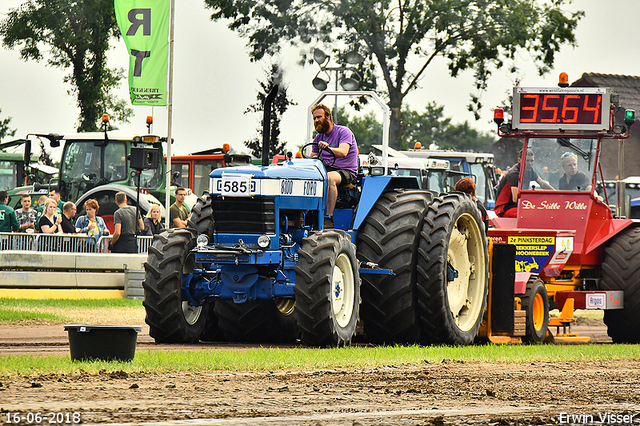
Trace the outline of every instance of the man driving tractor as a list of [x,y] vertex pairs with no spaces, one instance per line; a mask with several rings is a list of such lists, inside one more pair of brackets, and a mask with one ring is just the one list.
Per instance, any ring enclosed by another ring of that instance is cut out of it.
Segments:
[[358,171],[358,151],[355,136],[346,126],[334,125],[330,108],[322,104],[318,104],[312,107],[312,113],[314,125],[317,134],[313,142],[311,157],[319,157],[329,164],[334,163],[327,167],[329,184],[327,197],[324,228],[333,228],[333,213],[337,199],[339,186],[355,184]]

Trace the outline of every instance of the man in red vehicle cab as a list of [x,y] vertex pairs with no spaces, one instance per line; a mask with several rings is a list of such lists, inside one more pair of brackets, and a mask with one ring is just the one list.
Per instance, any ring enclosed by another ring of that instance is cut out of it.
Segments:
[[[519,154],[518,163],[514,165],[500,181],[497,191],[497,197],[494,209],[495,214],[500,217],[508,217],[515,218],[517,214],[517,199],[520,170],[520,166],[522,163],[522,149]],[[524,182],[527,184],[532,181],[536,182],[541,188],[553,190],[554,188],[547,182],[543,180],[533,168],[535,158],[535,154],[531,150],[527,150],[526,160],[524,174]]]

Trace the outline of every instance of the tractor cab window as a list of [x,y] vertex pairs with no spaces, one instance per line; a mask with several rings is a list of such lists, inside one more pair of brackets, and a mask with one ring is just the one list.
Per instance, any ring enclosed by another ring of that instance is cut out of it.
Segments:
[[[60,179],[73,187],[81,187],[85,190],[100,183],[127,181],[126,152],[125,143],[111,142],[104,147],[94,145],[93,141],[80,141],[78,142],[68,142],[65,148]],[[102,157],[104,152],[104,162]]]
[[445,174],[443,170],[429,170],[427,173],[427,180],[428,184],[426,188],[423,188],[434,191],[438,193],[442,193],[447,192],[446,181]]
[[[461,179],[466,176],[468,176],[468,174],[462,172],[451,170],[450,170],[446,173],[445,188],[445,192],[453,191],[453,187],[454,188],[456,183]],[[477,191],[476,189],[476,193],[477,195]]]
[[194,185],[193,192],[197,195],[201,195],[209,191],[209,175],[213,169],[217,168],[222,167],[222,160],[210,160],[205,162],[196,162],[194,166]]
[[479,163],[470,164],[471,173],[476,185],[475,195],[478,200],[486,206],[488,201],[496,201],[491,199],[492,197],[489,191],[489,186],[487,182],[487,178],[483,165]]
[[421,176],[421,170],[417,169],[406,169],[400,168],[396,169],[396,168],[389,167],[388,169],[388,173],[389,175],[398,176],[414,176],[418,177]]
[[102,170],[101,147],[94,145],[93,141],[68,141],[65,145],[65,150],[62,157],[63,158],[60,175],[60,187],[62,199],[67,200],[76,200],[88,190],[98,185],[102,178]]
[[126,147],[124,143],[110,142],[105,148],[105,170],[104,177],[109,182],[127,181],[129,177],[127,173],[127,166]]
[[190,172],[190,163],[176,163],[172,162],[171,167],[172,169],[171,184],[178,187],[189,188],[190,186],[189,178]]
[[522,183],[522,190],[541,190],[540,183],[536,181],[538,177],[552,186],[554,190],[573,191],[589,191],[592,185],[593,173],[596,163],[596,147],[597,141],[593,139],[563,138],[530,138],[527,151],[523,164],[526,162],[525,179]]
[[77,179],[82,179],[86,181],[94,180],[97,181],[100,171],[100,147],[95,146],[92,142],[71,142],[66,144],[61,173],[61,179],[70,182]]
[[6,190],[12,189],[19,186],[17,181],[18,169],[18,163],[10,161],[0,161],[0,189]]

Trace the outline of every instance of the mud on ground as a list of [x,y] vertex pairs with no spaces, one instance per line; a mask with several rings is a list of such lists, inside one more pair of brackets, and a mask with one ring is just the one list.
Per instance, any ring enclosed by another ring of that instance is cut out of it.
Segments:
[[[163,424],[342,425],[523,425],[569,424],[567,416],[591,416],[595,424],[617,424],[621,422],[599,422],[599,416],[614,415],[615,419],[632,418],[635,424],[640,423],[640,361],[572,362],[540,362],[521,364],[466,362],[443,360],[442,362],[360,369],[250,373],[135,375],[119,372],[72,376],[58,375],[26,377],[3,382],[0,386],[1,415],[5,424],[7,412],[78,413],[84,424],[104,423],[159,422]],[[184,423],[177,420],[200,419]]]

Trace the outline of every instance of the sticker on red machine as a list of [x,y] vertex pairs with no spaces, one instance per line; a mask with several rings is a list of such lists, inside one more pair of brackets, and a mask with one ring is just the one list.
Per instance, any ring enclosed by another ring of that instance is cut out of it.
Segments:
[[553,256],[549,262],[550,265],[563,265],[567,262],[573,251],[573,237],[556,237],[555,252]]
[[550,236],[508,236],[508,243],[516,246],[516,272],[526,272],[539,273],[554,252],[556,245],[556,237]]
[[585,300],[585,309],[605,309],[606,305],[606,294],[602,293],[591,293],[586,295]]

